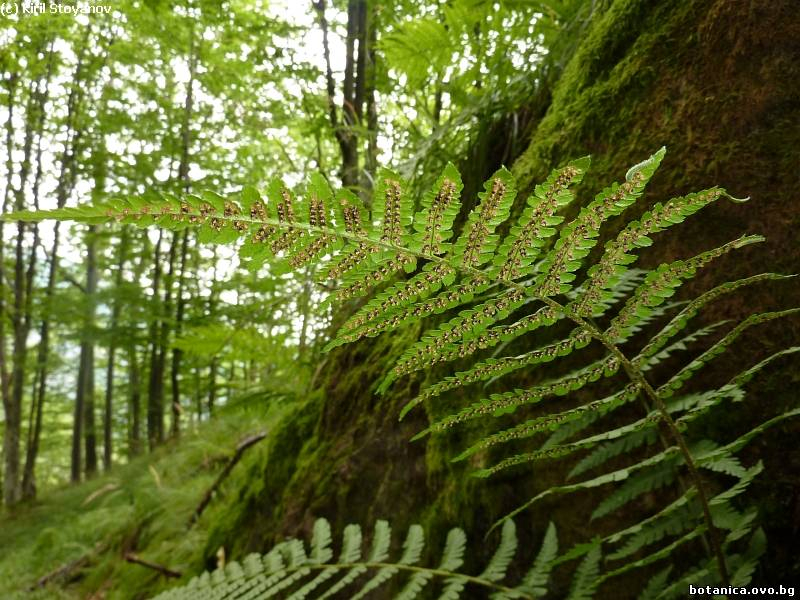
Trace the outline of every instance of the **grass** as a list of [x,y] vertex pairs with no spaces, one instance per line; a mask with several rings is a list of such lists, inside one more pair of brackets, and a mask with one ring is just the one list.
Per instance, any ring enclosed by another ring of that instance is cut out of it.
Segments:
[[[247,469],[244,463],[259,460],[268,445],[263,442],[248,450],[200,519],[193,527],[187,526],[191,515],[240,440],[259,431],[269,431],[286,412],[288,401],[261,397],[256,401],[243,403],[215,415],[214,419],[194,430],[185,431],[179,441],[171,441],[154,453],[113,469],[108,473],[76,486],[66,486],[43,495],[35,503],[18,508],[13,513],[0,515],[0,598],[17,600],[94,598],[121,599],[147,598],[179,581],[185,581],[207,568],[203,554],[207,544],[209,526],[237,500],[228,491],[237,489]],[[126,562],[124,557],[127,552],[182,573],[182,580],[167,579],[154,570]],[[88,559],[68,575],[34,591],[28,591],[40,578],[84,556]]]

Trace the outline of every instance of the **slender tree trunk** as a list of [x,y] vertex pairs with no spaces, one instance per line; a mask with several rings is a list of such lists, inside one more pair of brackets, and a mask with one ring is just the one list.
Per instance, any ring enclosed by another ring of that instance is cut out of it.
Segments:
[[85,471],[88,478],[97,472],[96,434],[94,404],[94,336],[95,298],[97,282],[96,247],[96,229],[92,225],[87,232],[87,245],[86,311],[84,317],[80,356],[79,375],[76,395],[75,418],[73,425],[73,450],[72,481],[80,481],[81,469],[81,456],[80,447],[82,439],[85,445]]
[[[173,348],[172,353],[171,376],[172,400],[172,414],[171,435],[176,438],[180,433],[181,402],[180,381],[180,371],[183,354],[182,350],[178,348]],[[188,230],[184,230],[181,235],[180,268],[176,298],[175,337],[181,336],[185,310],[184,287],[188,249]]]
[[359,186],[359,141],[357,129],[361,124],[366,86],[367,56],[367,0],[348,0],[348,11],[347,32],[345,42],[346,52],[344,77],[342,89],[341,123],[339,118],[334,99],[335,93],[335,83],[332,72],[328,36],[328,25],[325,13],[325,0],[318,0],[313,5],[318,15],[318,19],[323,35],[323,52],[326,64],[326,82],[329,110],[329,119],[339,146],[342,161],[341,176],[343,186],[354,189]]
[[[120,298],[116,297],[113,303],[110,325],[110,336],[106,374],[106,379],[103,426],[104,438],[104,448],[103,461],[105,470],[109,470],[112,466],[113,456],[113,404],[115,365],[119,320],[121,308]],[[117,269],[114,280],[115,289],[119,291],[122,286],[124,270],[129,242],[129,235],[127,229],[123,229],[120,238],[118,252]]]
[[[195,45],[195,31],[193,25],[190,32],[190,50],[189,54],[190,74],[185,96],[181,141],[181,158],[178,171],[178,175],[181,186],[185,193],[190,192],[189,166],[191,143],[191,123],[193,112],[194,92],[193,92],[197,63],[197,55]],[[181,401],[180,384],[180,370],[183,352],[178,348],[173,348],[170,374],[171,380],[172,408],[171,437],[177,437],[180,433]],[[189,234],[188,229],[183,231],[180,237],[180,262],[176,295],[175,338],[181,335],[185,310],[184,289]]]
[[130,400],[129,413],[130,417],[129,448],[129,456],[134,457],[139,455],[142,449],[141,444],[141,392],[140,373],[136,346],[132,343],[128,349],[128,372],[130,395]]
[[147,430],[149,449],[153,450],[163,439],[163,371],[159,360],[161,316],[161,307],[160,286],[162,273],[161,266],[161,250],[164,234],[161,230],[156,246],[153,273],[153,289],[154,315],[150,330],[150,367],[147,406]]
[[84,408],[83,404],[85,395],[86,355],[82,344],[81,346],[78,377],[76,391],[76,397],[73,415],[73,424],[71,458],[71,482],[76,483],[81,482],[82,466],[82,447],[83,437],[82,433],[84,420],[83,416],[84,412]]
[[[16,470],[18,466],[15,456],[19,446],[19,428],[13,427],[18,419],[11,398],[11,381],[6,352],[6,339],[5,322],[6,308],[5,304],[6,290],[5,264],[3,236],[4,222],[0,220],[0,394],[3,404],[5,419],[3,442],[3,457],[4,461],[3,480],[3,499],[6,504],[14,504],[17,498]],[[3,201],[2,212],[8,211],[13,185],[13,171],[14,129],[13,125],[14,103],[17,75],[12,74],[6,81],[8,92],[6,135],[6,184]]]

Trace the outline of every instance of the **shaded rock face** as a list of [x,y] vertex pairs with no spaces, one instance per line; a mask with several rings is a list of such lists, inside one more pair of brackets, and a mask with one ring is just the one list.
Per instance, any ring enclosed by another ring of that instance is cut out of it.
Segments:
[[[696,254],[745,233],[764,233],[769,241],[728,256],[695,280],[688,290],[695,293],[721,281],[764,271],[790,273],[800,268],[800,14],[795,0],[767,2],[617,0],[593,16],[583,39],[554,88],[549,108],[532,134],[530,146],[512,167],[524,190],[545,177],[551,168],[571,158],[591,153],[595,158],[591,172],[581,187],[583,202],[608,182],[622,179],[627,168],[666,144],[669,153],[639,206],[625,214],[634,217],[650,203],[717,184],[752,201],[740,206],[720,202],[668,233],[660,234],[640,262],[646,266]],[[412,444],[406,441],[427,422],[423,410],[399,425],[395,417],[420,382],[402,382],[385,396],[375,396],[373,389],[399,348],[419,336],[419,328],[413,328],[343,348],[329,356],[308,403],[274,437],[265,463],[252,467],[252,486],[242,491],[237,514],[220,526],[208,552],[226,543],[237,554],[264,549],[284,535],[308,535],[314,517],[327,516],[338,529],[350,521],[369,527],[376,518],[390,518],[399,535],[410,522],[422,522],[431,527],[434,540],[449,526],[460,525],[478,538],[495,518],[564,476],[557,468],[500,478],[490,485],[465,477],[465,467],[448,463],[467,437],[459,433]],[[769,558],[756,580],[777,582],[795,580],[800,574],[792,549],[799,529],[797,423],[790,421],[750,447],[748,460],[764,459],[769,475],[764,475],[751,493],[760,507],[770,542]],[[745,405],[738,406],[719,430],[736,430],[774,414],[795,400],[800,368],[795,362],[781,361],[763,375]],[[800,318],[755,328],[741,340],[715,382],[800,339]],[[754,311],[800,306],[800,285],[785,282],[764,285],[713,306],[705,320],[740,319]],[[562,523],[562,549],[583,538],[587,503],[578,498],[567,507],[557,505],[526,516],[522,530],[542,532],[549,517]],[[485,162],[487,178],[502,158],[489,156]]]

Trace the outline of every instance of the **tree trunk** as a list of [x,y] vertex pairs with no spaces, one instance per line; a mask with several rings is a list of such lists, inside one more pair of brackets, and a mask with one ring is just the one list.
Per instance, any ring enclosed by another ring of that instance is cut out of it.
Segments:
[[159,359],[160,339],[161,334],[160,329],[161,325],[160,316],[162,311],[161,306],[160,288],[161,276],[161,247],[164,235],[163,230],[159,234],[158,241],[156,245],[153,272],[153,313],[150,331],[150,367],[147,406],[147,432],[149,449],[152,450],[163,441],[163,373],[162,364]]
[[[189,177],[189,166],[191,143],[191,123],[193,112],[193,92],[197,63],[197,55],[195,47],[195,31],[193,25],[190,32],[190,50],[189,55],[190,75],[185,96],[181,141],[181,158],[178,171],[178,178],[184,193],[188,193],[191,189]],[[171,380],[172,408],[171,437],[177,437],[180,433],[181,404],[180,381],[180,370],[183,352],[178,348],[173,348],[170,374]],[[181,335],[185,310],[184,289],[189,233],[188,229],[183,231],[180,237],[180,262],[176,295],[176,308],[174,333],[176,338]]]
[[[112,312],[109,326],[110,336],[106,374],[106,381],[103,424],[104,438],[104,445],[103,462],[105,471],[112,467],[113,455],[113,405],[115,365],[119,320],[121,308],[121,302],[118,297],[113,300]],[[129,234],[127,229],[122,229],[118,250],[117,269],[114,280],[115,290],[119,291],[122,287],[123,277],[129,242]]]
[[[3,474],[3,499],[6,504],[14,504],[18,497],[17,483],[18,473],[19,425],[20,417],[13,404],[11,392],[11,380],[6,353],[6,341],[5,322],[6,308],[5,304],[6,286],[3,234],[4,230],[4,222],[0,220],[0,394],[3,404],[5,419],[3,442],[4,469]],[[7,213],[13,187],[13,173],[14,129],[13,125],[14,101],[17,75],[12,73],[6,82],[8,93],[6,133],[6,184],[3,201],[2,212]]]
[[128,348],[128,373],[130,394],[129,409],[129,456],[134,457],[139,455],[142,449],[141,442],[141,392],[140,373],[136,346],[132,343]]

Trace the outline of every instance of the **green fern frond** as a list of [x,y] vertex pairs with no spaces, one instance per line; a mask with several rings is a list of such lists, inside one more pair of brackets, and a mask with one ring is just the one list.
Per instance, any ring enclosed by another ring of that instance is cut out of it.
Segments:
[[[486,182],[457,237],[453,228],[461,209],[461,176],[449,164],[413,213],[414,198],[406,184],[388,169],[377,173],[371,215],[359,199],[346,190],[333,193],[321,176],[312,177],[304,193],[295,193],[277,179],[267,185],[265,199],[252,187],[228,198],[211,193],[179,198],[169,195],[106,201],[95,205],[10,216],[22,219],[60,218],[96,223],[112,220],[176,230],[193,226],[202,241],[227,244],[242,238],[240,257],[253,269],[270,260],[315,272],[333,288],[332,301],[373,294],[347,321],[329,347],[384,333],[438,314],[446,314],[444,322],[431,325],[394,362],[378,388],[382,393],[397,379],[439,363],[469,358],[465,369],[426,386],[402,408],[401,419],[412,408],[456,388],[490,382],[498,392],[433,421],[419,436],[443,432],[460,423],[485,418],[488,426],[457,459],[494,447],[497,463],[475,473],[482,477],[534,461],[577,457],[569,477],[591,472],[592,477],[544,490],[497,523],[505,526],[497,561],[480,580],[454,571],[420,568],[422,531],[410,530],[405,552],[396,563],[387,563],[389,525],[378,525],[371,557],[360,563],[355,547],[360,545],[360,530],[346,529],[346,548],[337,563],[319,560],[331,547],[321,527],[308,557],[301,543],[286,543],[263,558],[261,571],[251,557],[243,565],[200,580],[202,587],[258,571],[253,594],[333,597],[359,585],[350,598],[388,587],[405,575],[410,577],[396,587],[409,599],[436,581],[441,597],[457,597],[467,585],[494,590],[499,598],[539,596],[550,567],[583,557],[570,590],[574,598],[588,597],[604,580],[669,559],[699,536],[710,553],[693,569],[675,575],[658,598],[684,593],[685,582],[747,580],[759,555],[755,512],[736,508],[731,501],[758,472],[737,453],[768,428],[800,414],[796,407],[769,418],[732,439],[706,439],[701,419],[747,398],[747,383],[764,367],[799,350],[795,347],[775,353],[716,389],[678,393],[754,324],[797,314],[797,310],[761,312],[740,322],[711,344],[706,341],[719,323],[686,331],[691,320],[712,301],[760,282],[787,278],[769,272],[725,283],[679,304],[667,300],[714,259],[763,238],[748,235],[693,257],[661,265],[645,274],[632,267],[638,250],[654,243],[653,237],[722,198],[738,201],[717,187],[654,204],[637,219],[620,224],[595,261],[589,261],[607,225],[640,198],[664,156],[663,149],[628,171],[623,181],[605,188],[569,222],[563,215],[590,163],[584,158],[557,169],[524,200],[515,221],[507,224],[518,187],[508,170],[500,169]],[[511,550],[509,518],[546,497],[589,490],[598,495],[592,513],[596,519],[625,506],[624,524],[601,541],[580,545],[558,558],[549,557],[521,586],[498,589]],[[503,376],[549,362],[559,366],[590,343],[585,353],[599,360],[569,374],[526,389],[503,389]],[[679,479],[686,487],[676,502],[652,495],[654,510],[637,501],[646,492]],[[496,430],[493,418],[533,403],[547,408],[535,418],[525,417]],[[688,344],[700,354],[677,370],[672,365]],[[666,575],[657,576],[642,597],[651,597]],[[592,383],[602,379],[602,392],[587,402]],[[517,455],[503,455],[501,443],[513,440]],[[511,341],[521,348],[515,356],[499,355]],[[737,542],[748,536],[753,549],[748,557]],[[525,346],[523,336],[536,331],[536,346]],[[568,320],[573,333],[564,338],[564,327],[550,327]],[[567,396],[567,404],[543,401]],[[582,389],[580,403],[569,395]]]
[[[418,525],[411,525],[406,537],[401,555],[396,562],[390,561],[391,531],[387,521],[377,521],[371,548],[366,560],[361,561],[362,537],[360,527],[350,524],[344,530],[342,548],[337,562],[332,562],[330,525],[322,518],[315,522],[310,550],[307,554],[304,545],[299,539],[282,542],[264,556],[248,555],[242,563],[232,562],[210,574],[206,573],[193,579],[186,586],[167,590],[154,600],[205,600],[254,599],[283,597],[295,600],[331,598],[344,593],[354,600],[376,593],[399,600],[416,598],[430,582],[439,581],[443,585],[438,597],[456,600],[468,589],[494,593],[493,597],[508,599],[533,599],[546,593],[550,569],[557,550],[556,533],[553,524],[548,528],[539,554],[527,575],[517,584],[509,583],[507,574],[517,552],[517,541],[514,523],[509,520],[504,526],[498,548],[480,575],[474,576],[460,571],[467,547],[466,535],[459,528],[449,531],[441,557],[436,567],[421,566],[425,541],[424,530]],[[407,577],[406,582],[390,597],[391,581],[398,577]]]

